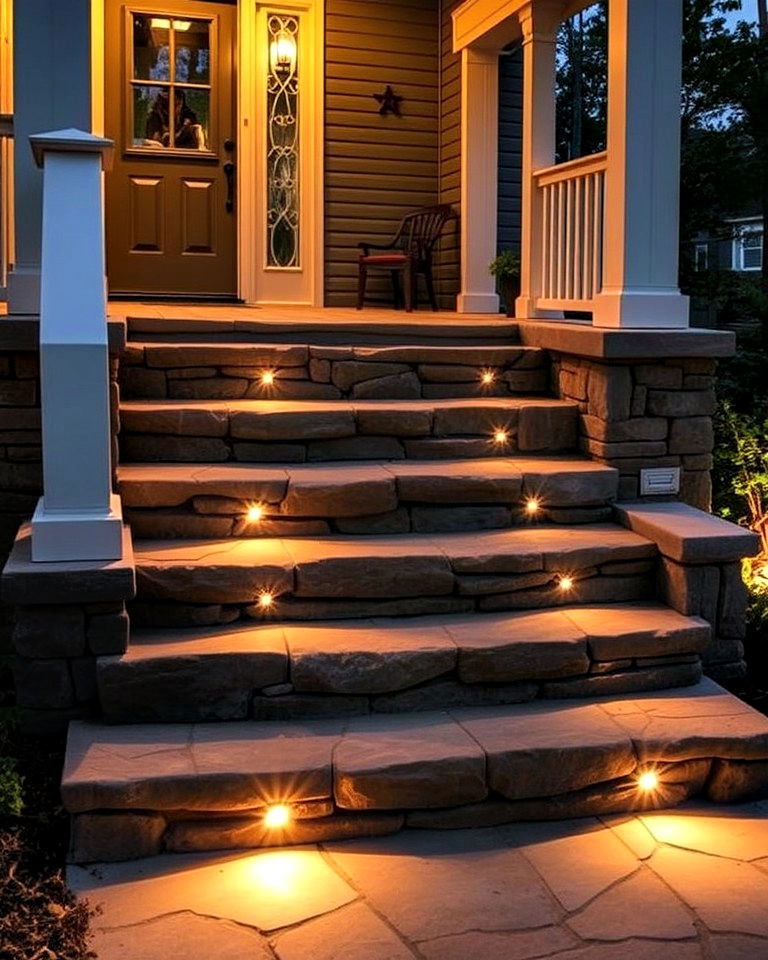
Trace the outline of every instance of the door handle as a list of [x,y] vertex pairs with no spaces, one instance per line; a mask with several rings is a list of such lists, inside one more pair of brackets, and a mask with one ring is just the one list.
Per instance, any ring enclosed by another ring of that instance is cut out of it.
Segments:
[[234,206],[235,176],[235,164],[231,161],[223,164],[223,171],[227,180],[227,197],[225,203],[225,208],[228,213],[233,212]]

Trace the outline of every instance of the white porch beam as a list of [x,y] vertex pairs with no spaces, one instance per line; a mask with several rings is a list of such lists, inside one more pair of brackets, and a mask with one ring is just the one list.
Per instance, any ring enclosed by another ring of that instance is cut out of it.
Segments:
[[30,137],[36,161],[44,169],[40,337],[43,468],[43,494],[32,520],[32,560],[37,561],[113,560],[121,558],[123,542],[120,498],[112,490],[102,167],[111,158],[112,142],[72,128]]
[[682,24],[682,0],[610,0],[609,14],[608,137],[604,226],[603,286],[595,301],[593,319],[596,326],[676,328],[688,326],[688,298],[681,295],[678,286],[680,115]]
[[540,194],[534,181],[533,172],[553,165],[555,158],[556,132],[556,40],[558,26],[562,18],[563,4],[558,0],[532,0],[521,13],[524,73],[523,90],[523,120],[521,188],[521,274],[520,295],[516,302],[515,312],[517,317],[561,317],[562,313],[544,312],[536,308],[543,268],[543,213]]
[[498,52],[466,48],[462,50],[461,75],[461,291],[457,299],[457,311],[461,313],[499,313],[499,301],[494,279],[489,272],[489,265],[496,255],[497,231],[498,129]]

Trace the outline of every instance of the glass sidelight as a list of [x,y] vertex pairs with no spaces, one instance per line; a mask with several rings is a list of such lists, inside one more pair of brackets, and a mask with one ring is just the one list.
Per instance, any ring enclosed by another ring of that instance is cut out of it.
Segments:
[[204,20],[186,20],[149,14],[132,14],[131,101],[132,118],[131,131],[133,148],[211,151],[211,22]]
[[267,266],[271,268],[299,268],[299,108],[299,18],[295,16],[271,13],[266,18],[269,56],[267,72],[267,115],[266,173],[267,185],[266,236]]

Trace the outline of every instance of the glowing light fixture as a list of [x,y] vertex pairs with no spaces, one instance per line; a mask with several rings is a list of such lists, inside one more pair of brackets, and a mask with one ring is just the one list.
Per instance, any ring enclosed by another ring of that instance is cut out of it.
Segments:
[[275,600],[274,594],[269,591],[262,591],[258,597],[258,606],[263,610],[269,610],[274,606]]
[[637,785],[640,790],[646,793],[656,791],[659,786],[659,778],[657,773],[652,770],[646,770],[639,775],[637,779]]
[[495,372],[492,370],[485,370],[481,372],[481,377],[480,377],[482,385],[490,385],[494,383],[495,379]]
[[264,517],[265,509],[262,504],[253,504],[248,509],[246,517],[248,523],[255,523],[260,521]]
[[271,805],[266,811],[263,822],[266,827],[270,829],[280,829],[285,827],[291,822],[291,811],[289,806],[284,804]]
[[540,509],[541,504],[538,498],[529,498],[526,502],[525,506],[525,510],[527,514],[532,516],[538,513]]
[[281,73],[292,72],[296,63],[297,53],[297,46],[296,37],[286,29],[281,29],[270,44],[270,58],[272,71]]
[[260,381],[263,386],[270,386],[274,384],[275,380],[275,373],[272,371],[264,371],[261,376]]
[[572,589],[574,585],[574,581],[572,577],[566,576],[561,576],[558,581],[558,586],[561,591],[566,592]]
[[503,445],[507,443],[509,439],[509,435],[507,431],[503,429],[498,429],[494,431],[493,438],[493,442],[498,445]]

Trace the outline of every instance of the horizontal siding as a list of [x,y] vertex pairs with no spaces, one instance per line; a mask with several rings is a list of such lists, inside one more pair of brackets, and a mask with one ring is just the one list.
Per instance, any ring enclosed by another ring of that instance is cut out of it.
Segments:
[[[452,52],[452,22],[451,13],[464,0],[441,0],[440,21],[441,42],[440,71],[440,181],[439,188],[440,202],[451,204],[460,217],[461,77],[460,56]],[[436,273],[439,278],[440,306],[444,309],[455,309],[460,277],[460,220],[456,219],[438,251]]]
[[[358,242],[368,239],[379,243],[390,239],[405,213],[438,202],[438,156],[440,147],[438,10],[440,0],[398,0],[392,3],[375,0],[326,0],[325,127],[325,303],[330,306],[348,306],[356,302]],[[388,83],[403,100],[401,117],[379,115],[374,95],[382,92]],[[391,296],[388,278],[371,276],[369,292],[382,298]]]

